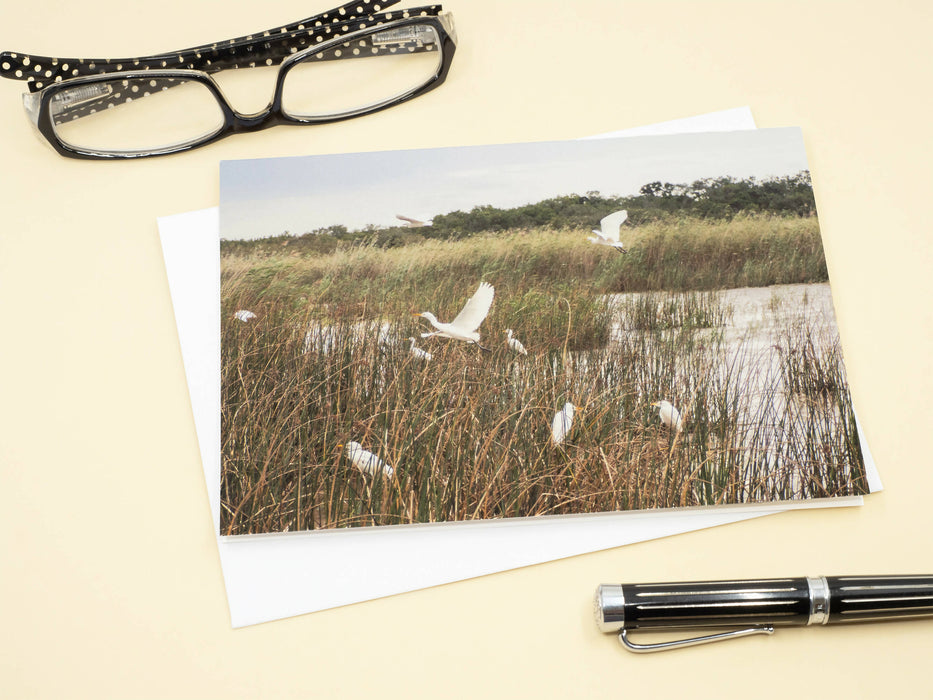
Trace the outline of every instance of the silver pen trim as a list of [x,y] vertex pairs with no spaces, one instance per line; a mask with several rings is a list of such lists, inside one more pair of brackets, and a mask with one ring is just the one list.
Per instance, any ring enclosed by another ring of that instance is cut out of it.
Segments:
[[807,625],[825,625],[829,622],[829,618],[831,599],[829,584],[825,576],[817,577],[812,577],[808,576],[806,579],[809,590],[810,607]]
[[597,626],[603,632],[615,632],[623,629],[625,625],[624,612],[625,604],[622,586],[617,584],[600,584],[597,588],[594,600]]

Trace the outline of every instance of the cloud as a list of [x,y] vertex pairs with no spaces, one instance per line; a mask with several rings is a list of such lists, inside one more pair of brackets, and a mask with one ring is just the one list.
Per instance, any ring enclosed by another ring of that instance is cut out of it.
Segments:
[[396,226],[396,213],[430,216],[487,205],[509,208],[552,197],[596,190],[605,195],[625,196],[635,194],[643,184],[657,180],[684,184],[706,177],[766,177],[792,174],[808,168],[800,129],[765,129],[731,132],[409,150],[225,162],[221,163],[221,230],[224,238],[244,238],[305,232],[337,223],[356,230],[367,225]]

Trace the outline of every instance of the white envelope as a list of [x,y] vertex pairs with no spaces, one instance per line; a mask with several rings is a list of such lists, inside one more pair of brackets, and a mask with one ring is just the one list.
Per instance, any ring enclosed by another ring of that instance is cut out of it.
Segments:
[[[227,537],[216,536],[233,627],[249,625],[396,594],[524,566],[794,509],[861,505],[861,497],[774,504],[489,521]],[[215,529],[219,534],[221,454],[220,404],[220,276],[218,208],[159,218],[159,228]],[[755,128],[748,107],[605,135],[616,136],[727,130]],[[862,444],[872,492],[882,487],[866,446]]]

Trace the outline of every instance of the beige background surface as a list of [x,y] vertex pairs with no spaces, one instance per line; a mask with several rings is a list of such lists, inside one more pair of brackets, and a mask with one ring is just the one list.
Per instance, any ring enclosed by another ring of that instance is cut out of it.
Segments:
[[[931,241],[933,12],[927,2],[596,2],[450,0],[461,42],[447,85],[423,99],[379,115],[325,127],[281,128],[231,139],[187,155],[132,163],[91,163],[62,159],[38,140],[23,115],[18,83],[0,84],[0,203],[0,296],[4,304],[0,350],[0,696],[7,698],[170,698],[753,697],[933,697],[929,669],[933,621],[840,628],[781,630],[777,635],[653,656],[630,655],[593,625],[590,598],[597,582],[854,573],[933,573],[933,465],[930,458],[933,376],[933,245]],[[804,130],[849,372],[865,429],[887,489],[856,509],[792,513],[599,553],[235,631],[231,630],[156,226],[155,217],[217,204],[219,159],[572,137],[748,104],[761,127],[800,125]],[[329,9],[321,0],[264,3],[188,2],[4,3],[0,48],[57,56],[135,56],[227,38]]]

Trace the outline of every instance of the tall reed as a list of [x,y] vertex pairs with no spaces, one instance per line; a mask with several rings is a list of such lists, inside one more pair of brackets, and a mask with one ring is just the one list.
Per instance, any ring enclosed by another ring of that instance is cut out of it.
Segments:
[[652,222],[636,228],[622,227],[628,253],[624,255],[586,241],[588,232],[576,229],[537,229],[508,231],[456,241],[431,240],[399,248],[343,247],[329,254],[295,255],[283,247],[281,256],[265,252],[250,254],[237,247],[223,257],[223,276],[239,278],[260,298],[288,299],[297,304],[318,303],[339,309],[385,299],[404,305],[424,298],[424,290],[449,290],[463,280],[483,278],[508,293],[518,284],[527,288],[560,284],[579,286],[584,280],[589,291],[599,293],[700,290],[824,281],[828,279],[816,217],[737,216],[731,221],[688,219],[664,223]]
[[[756,501],[858,493],[864,490],[864,475],[841,358],[803,319],[792,319],[763,351],[751,340],[733,343],[712,323],[645,329],[601,296],[574,297],[573,289],[517,290],[481,328],[489,353],[459,341],[419,337],[423,322],[407,313],[388,315],[398,304],[335,305],[258,296],[243,277],[227,276],[223,296],[223,532],[240,533],[528,516]],[[803,366],[785,366],[781,358],[810,348],[834,379],[834,392],[801,393]],[[394,467],[394,478],[364,476],[350,464],[339,444],[357,441]],[[549,436],[552,415],[569,400],[580,408],[565,444],[553,445]],[[651,403],[665,397],[682,410],[685,428],[678,433],[661,425]],[[440,314],[453,315],[470,289],[462,282],[431,301]],[[669,294],[670,318],[690,320],[697,300]],[[517,356],[504,345],[506,323],[527,344],[529,356]],[[233,310],[254,305],[260,318],[245,324],[233,319]],[[728,308],[716,308],[714,295],[706,295],[707,319],[727,319]],[[409,353],[410,335],[434,355],[428,363]],[[550,321],[533,321],[531,310]],[[620,326],[610,340],[610,323]]]

